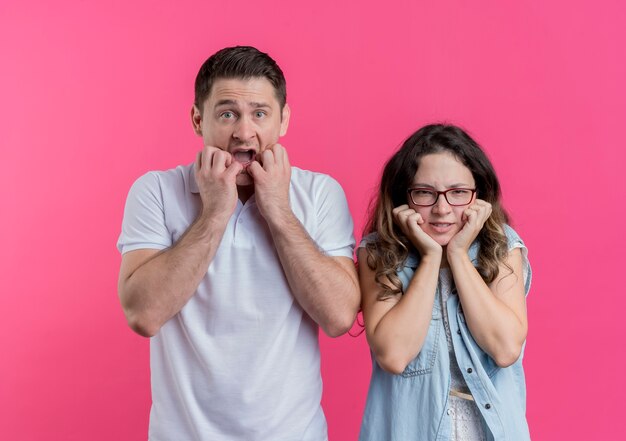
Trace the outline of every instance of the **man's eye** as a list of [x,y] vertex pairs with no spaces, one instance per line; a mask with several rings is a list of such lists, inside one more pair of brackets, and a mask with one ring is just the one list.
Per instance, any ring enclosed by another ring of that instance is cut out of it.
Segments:
[[266,116],[266,112],[262,111],[256,111],[255,113],[255,117],[258,118],[262,118]]
[[225,119],[231,119],[235,117],[234,113],[230,111],[226,111],[221,114],[221,117]]

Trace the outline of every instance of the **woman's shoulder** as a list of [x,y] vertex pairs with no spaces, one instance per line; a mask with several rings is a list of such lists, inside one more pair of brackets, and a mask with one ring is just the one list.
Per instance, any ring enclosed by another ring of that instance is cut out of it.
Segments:
[[507,239],[508,243],[508,248],[511,249],[519,247],[526,248],[525,244],[518,233],[508,224],[504,224],[503,227],[504,233]]
[[518,233],[511,227],[505,223],[504,229],[508,242],[508,247],[510,251],[514,249],[519,248],[521,252],[523,269],[522,268],[523,273],[525,289],[525,293],[528,294],[530,288],[532,277],[532,271],[528,257],[528,250],[525,244],[522,240]]
[[358,248],[366,248],[368,244],[376,242],[378,238],[378,234],[377,232],[373,232],[364,236],[361,240],[358,246]]

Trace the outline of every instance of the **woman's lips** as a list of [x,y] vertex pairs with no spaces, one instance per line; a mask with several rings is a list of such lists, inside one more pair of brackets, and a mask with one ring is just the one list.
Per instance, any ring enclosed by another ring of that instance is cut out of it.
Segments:
[[438,233],[446,233],[451,230],[451,228],[455,225],[452,223],[429,223],[431,227],[432,230]]

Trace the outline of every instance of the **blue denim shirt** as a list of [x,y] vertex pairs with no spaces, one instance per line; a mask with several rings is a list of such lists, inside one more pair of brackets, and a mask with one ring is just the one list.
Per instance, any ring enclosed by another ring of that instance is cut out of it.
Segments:
[[[411,440],[430,441],[449,440],[451,435],[451,416],[447,411],[451,377],[449,355],[442,315],[440,294],[438,286],[427,337],[420,352],[400,375],[394,375],[382,370],[372,355],[373,369],[359,440],[364,441],[407,441]],[[467,327],[458,295],[450,295],[446,303],[455,356],[461,371],[488,428],[487,435],[489,440],[521,441],[530,439],[525,413],[526,403],[525,379],[522,364],[523,352],[514,364],[506,368],[499,368],[492,358],[478,346]],[[510,249],[521,247],[524,264],[524,282],[526,295],[530,287],[531,271],[525,246],[515,231],[507,225],[505,229]],[[398,273],[405,291],[419,263],[419,255],[410,254],[404,266]],[[468,251],[473,263],[477,262],[478,243],[474,242]],[[361,244],[370,240],[369,235]]]

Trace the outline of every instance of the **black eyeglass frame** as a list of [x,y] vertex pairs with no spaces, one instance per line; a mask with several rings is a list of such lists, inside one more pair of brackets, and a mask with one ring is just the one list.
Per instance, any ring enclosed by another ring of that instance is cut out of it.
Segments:
[[[436,204],[439,198],[439,196],[443,194],[446,201],[450,206],[464,206],[470,204],[477,190],[476,189],[462,188],[451,188],[447,190],[443,191],[438,191],[431,188],[418,187],[408,188],[407,191],[408,195],[412,203],[417,206],[424,207],[428,207],[432,206]],[[436,198],[432,204],[418,204],[413,200],[412,192],[416,190],[422,190],[437,194]],[[469,199],[469,202],[461,204],[454,204],[449,201],[447,197],[447,193],[455,190],[459,190],[470,191],[471,195]]]

